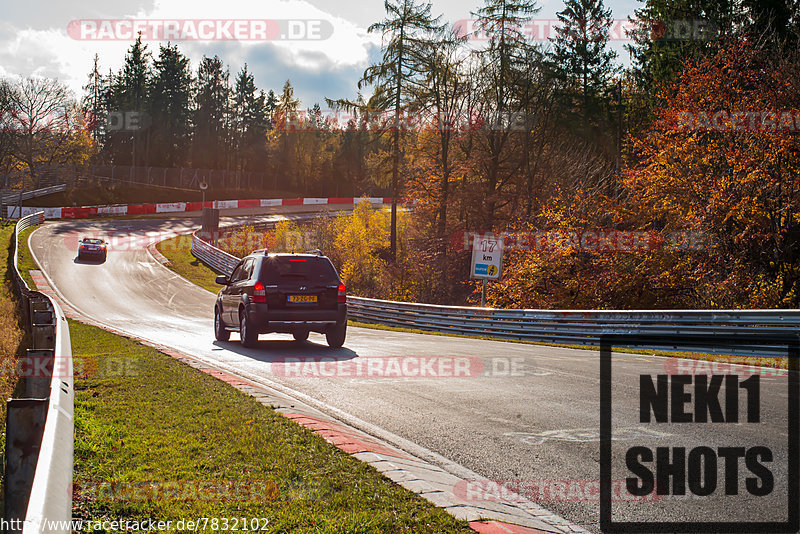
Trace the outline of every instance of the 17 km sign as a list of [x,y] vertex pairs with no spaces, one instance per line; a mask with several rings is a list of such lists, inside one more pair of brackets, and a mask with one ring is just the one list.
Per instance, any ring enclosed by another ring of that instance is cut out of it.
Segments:
[[472,279],[497,280],[501,277],[502,268],[503,242],[502,237],[489,236],[476,236],[473,246],[472,261],[470,275]]

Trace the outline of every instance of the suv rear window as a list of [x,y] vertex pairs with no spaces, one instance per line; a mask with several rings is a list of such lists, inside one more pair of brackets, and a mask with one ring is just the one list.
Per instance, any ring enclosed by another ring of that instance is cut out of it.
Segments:
[[326,285],[339,284],[338,276],[330,261],[324,257],[305,257],[273,256],[265,258],[260,274],[261,281],[267,285],[276,285],[290,283],[306,282]]

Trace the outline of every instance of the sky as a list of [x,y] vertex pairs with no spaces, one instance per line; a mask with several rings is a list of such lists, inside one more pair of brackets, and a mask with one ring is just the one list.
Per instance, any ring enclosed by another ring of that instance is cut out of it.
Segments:
[[[290,80],[303,108],[318,103],[325,109],[324,98],[356,98],[357,84],[366,67],[380,59],[381,36],[367,31],[370,24],[382,20],[385,15],[383,0],[343,1],[318,0],[82,0],[78,3],[55,0],[0,0],[0,77],[35,76],[56,78],[68,86],[77,98],[81,97],[96,53],[99,57],[101,72],[118,71],[138,29],[152,28],[155,34],[146,43],[155,57],[168,36],[190,60],[194,73],[203,55],[217,56],[230,67],[231,78],[246,64],[254,76],[257,87],[279,93],[285,81]],[[472,13],[483,4],[483,0],[432,0],[432,13],[451,23],[474,20]],[[563,0],[539,0],[540,11],[534,16],[542,33],[563,7]],[[605,0],[615,19],[625,19],[642,4],[636,0]],[[622,38],[612,44],[621,66],[629,63]]]

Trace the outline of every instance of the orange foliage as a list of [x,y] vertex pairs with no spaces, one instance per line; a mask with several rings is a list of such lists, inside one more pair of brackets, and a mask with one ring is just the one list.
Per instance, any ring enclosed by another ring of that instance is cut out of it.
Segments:
[[[800,62],[797,57],[773,57],[744,43],[723,44],[716,54],[686,66],[677,82],[660,96],[665,104],[649,128],[630,142],[637,161],[622,172],[620,201],[613,201],[588,191],[557,191],[527,228],[569,230],[609,228],[652,231],[667,239],[675,232],[689,231],[706,235],[702,250],[685,251],[663,247],[634,252],[582,250],[568,245],[550,250],[507,251],[504,280],[490,285],[488,303],[500,307],[562,308],[795,307],[800,303],[800,227],[797,210],[800,199],[800,123],[789,128],[787,117],[800,119]],[[753,124],[734,113],[757,113]],[[772,124],[769,113],[776,113]],[[716,117],[716,124],[705,119]]]
[[[716,55],[686,67],[672,93],[663,95],[667,104],[651,128],[633,142],[634,152],[640,155],[640,163],[627,171],[622,182],[629,194],[629,204],[639,207],[644,225],[658,230],[684,228],[700,230],[714,234],[717,245],[708,251],[708,263],[697,283],[709,285],[705,305],[759,307],[796,306],[800,297],[797,286],[800,275],[798,260],[800,229],[797,210],[800,197],[800,123],[789,129],[779,119],[788,116],[800,118],[800,64],[797,57],[774,57],[743,42],[723,45]],[[699,128],[683,128],[675,117],[682,113],[700,123]],[[712,113],[720,119],[708,129],[699,120],[703,112]],[[735,124],[734,112],[754,114]],[[774,128],[769,123],[769,113],[776,113]]]

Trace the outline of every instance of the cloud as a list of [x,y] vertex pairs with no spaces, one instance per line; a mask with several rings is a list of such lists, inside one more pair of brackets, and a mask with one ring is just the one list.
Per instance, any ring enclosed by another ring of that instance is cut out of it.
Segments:
[[64,29],[69,20],[84,18],[102,18],[123,17],[127,15],[153,6],[153,0],[128,0],[116,2],[108,0],[83,0],[79,3],[73,2],[54,2],[50,0],[27,0],[15,2],[6,0],[3,5],[3,20],[21,29],[34,27],[38,29]]
[[[203,55],[217,55],[231,67],[232,76],[247,62],[259,87],[279,91],[286,79],[291,79],[299,98],[310,107],[315,101],[323,105],[324,98],[355,97],[357,82],[366,67],[380,57],[380,35],[367,34],[367,25],[384,17],[382,2],[367,6],[354,3],[335,4],[325,0],[239,0],[208,3],[191,0],[84,0],[80,5],[46,0],[27,0],[18,3],[5,2],[0,29],[0,76],[44,76],[58,78],[80,96],[95,55],[99,55],[102,73],[119,70],[131,41],[81,41],[70,38],[66,30],[71,21],[82,19],[225,19],[294,20],[301,24],[323,21],[333,30],[330,37],[323,40],[225,41],[179,41],[175,43],[190,59],[195,71]],[[443,12],[446,20],[452,21],[472,17],[469,13],[484,2],[477,0],[435,0],[432,12],[436,15]],[[636,0],[612,0],[616,17],[622,17],[633,8]],[[559,0],[552,0],[545,3],[538,17],[552,16],[561,5]],[[157,56],[159,42],[147,42],[150,51]],[[622,43],[616,42],[611,46],[621,52]]]
[[[243,59],[254,74],[258,86],[272,89],[279,95],[285,82],[288,78],[295,89],[295,96],[301,100],[301,105],[303,109],[312,107],[314,103],[319,103],[322,108],[326,109],[324,98],[344,98],[355,99],[357,92],[357,84],[367,64],[340,65],[328,63],[326,55],[315,51],[306,51],[299,54],[302,63],[315,66],[311,68],[295,68],[296,55],[276,48],[265,48],[260,50],[253,50]],[[378,50],[377,46],[372,46],[370,56],[374,57]]]
[[[121,4],[92,0],[78,9],[59,4],[55,9],[41,7],[46,16],[33,20],[29,5],[24,9],[15,9],[0,25],[0,75],[43,76],[57,78],[64,82],[78,95],[86,81],[95,54],[99,55],[102,72],[119,71],[131,41],[85,41],[72,39],[67,32],[68,23],[77,19],[149,19],[154,20],[243,19],[291,20],[300,25],[313,25],[322,20],[332,31],[328,39],[256,41],[179,41],[175,43],[190,60],[195,71],[203,55],[217,55],[231,67],[232,77],[247,61],[260,88],[280,90],[285,79],[292,79],[297,95],[305,102],[323,102],[323,96],[354,96],[356,83],[365,69],[378,41],[377,37],[366,33],[366,29],[302,0],[244,0],[237,2],[199,4],[194,0],[155,0]],[[158,52],[159,42],[149,41],[147,45],[155,57]],[[43,0],[33,0],[34,6]]]
[[[136,17],[160,19],[242,19],[291,20],[300,25],[312,24],[317,21],[323,21],[332,27],[332,33],[329,38],[321,40],[310,39],[300,40],[276,40],[271,43],[292,53],[298,58],[301,52],[318,51],[326,55],[331,62],[342,65],[352,65],[366,61],[365,43],[376,41],[374,36],[368,36],[365,28],[360,27],[345,19],[323,10],[303,0],[280,1],[276,0],[245,0],[234,3],[197,5],[195,0],[157,0],[153,9],[139,12]],[[264,41],[239,41],[244,48],[264,46]]]

